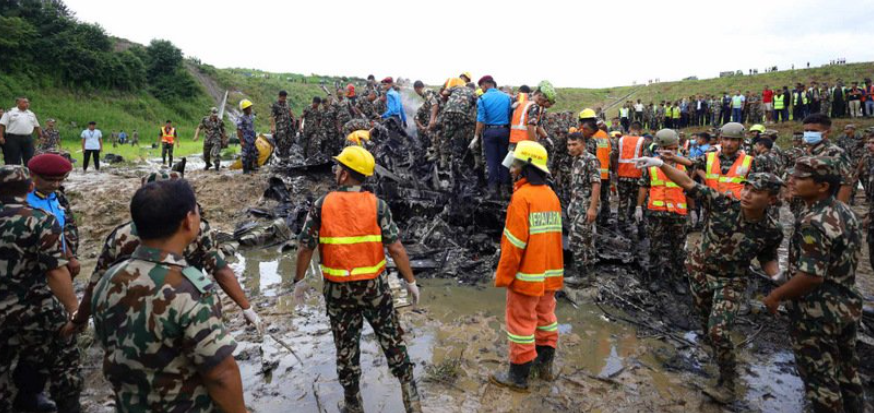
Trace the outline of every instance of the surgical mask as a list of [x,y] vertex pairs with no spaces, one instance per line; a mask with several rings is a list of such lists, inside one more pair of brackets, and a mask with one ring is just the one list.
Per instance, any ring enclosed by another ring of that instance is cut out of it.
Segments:
[[822,132],[816,131],[805,131],[803,134],[803,139],[805,143],[809,145],[813,145],[817,144],[821,142],[823,138],[822,136]]
[[513,151],[509,151],[506,156],[502,162],[502,164],[505,168],[510,169],[515,159],[514,157],[514,153]]

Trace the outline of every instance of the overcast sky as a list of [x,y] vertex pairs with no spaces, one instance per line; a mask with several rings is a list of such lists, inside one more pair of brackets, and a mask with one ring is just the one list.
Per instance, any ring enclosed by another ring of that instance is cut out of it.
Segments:
[[146,44],[155,37],[170,40],[187,54],[218,67],[244,67],[276,72],[313,73],[326,75],[401,76],[436,84],[467,70],[476,78],[491,73],[500,84],[535,84],[545,78],[562,87],[600,87],[646,83],[648,79],[677,80],[689,76],[716,77],[720,71],[779,66],[780,70],[807,65],[819,66],[841,56],[850,62],[874,60],[869,48],[874,42],[874,0],[741,0],[719,1],[683,0],[657,1],[645,0],[568,2],[543,0],[352,1],[323,0],[307,1],[253,0],[242,1],[164,0],[133,1],[65,0],[80,20],[100,24],[109,34]]

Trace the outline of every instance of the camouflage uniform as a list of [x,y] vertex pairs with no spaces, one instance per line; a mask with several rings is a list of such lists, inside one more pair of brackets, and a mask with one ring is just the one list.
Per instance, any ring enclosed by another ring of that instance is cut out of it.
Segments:
[[242,132],[242,140],[243,146],[241,156],[241,160],[244,174],[254,171],[257,167],[258,157],[258,151],[255,145],[256,138],[255,125],[255,116],[251,114],[249,115],[241,115],[237,120],[237,130]]
[[319,107],[308,106],[304,108],[301,118],[304,123],[303,132],[302,136],[303,140],[300,144],[304,151],[303,156],[307,158],[321,152],[321,146],[319,133],[321,118],[321,111]]
[[772,151],[756,156],[754,163],[756,165],[759,172],[771,173],[779,177],[783,176],[784,167],[783,160],[776,154]]
[[343,126],[342,137],[344,138],[351,133],[357,130],[369,130],[371,127],[371,121],[359,118],[355,118],[346,122]]
[[273,138],[277,146],[278,156],[285,157],[289,156],[294,137],[294,125],[293,116],[287,102],[275,101],[271,108],[271,116],[274,120],[275,130]]
[[594,223],[587,222],[587,212],[590,206],[593,184],[601,183],[600,172],[600,162],[597,157],[584,150],[582,154],[573,159],[573,165],[570,177],[570,202],[567,208],[567,216],[571,225],[569,237],[570,247],[574,254],[575,267],[579,275],[587,274],[595,257],[594,234]]
[[841,177],[841,186],[850,186],[855,185],[857,178],[857,173],[849,157],[850,155],[838,146],[833,144],[828,141],[824,141],[812,147],[807,145],[807,155],[830,157],[836,158],[837,162],[835,166],[836,170]]
[[[836,145],[844,150],[847,160],[849,161],[851,170],[855,172],[859,170],[860,163],[866,154],[865,141],[860,133],[856,132],[853,136],[847,136],[844,132],[837,140]],[[855,200],[858,186],[854,184],[852,186],[852,194],[850,199],[850,203],[853,204]],[[854,181],[859,177],[855,177]]]
[[[650,241],[649,256],[649,265],[650,271],[648,275],[654,279],[665,279],[669,277],[676,281],[685,280],[685,268],[684,263],[686,259],[685,246],[687,232],[686,223],[686,216],[666,211],[653,211],[646,208],[646,223],[647,235]],[[650,189],[651,185],[651,179],[650,168],[642,170],[642,175],[634,187]],[[636,196],[634,201],[636,206]]]
[[[331,105],[336,115],[337,119],[339,125],[344,125],[348,122],[353,118],[352,107],[352,103],[349,99],[344,97],[340,97]],[[340,139],[345,138],[345,136],[341,136]]]
[[855,273],[861,253],[862,229],[853,211],[845,204],[831,197],[806,208],[804,214],[796,223],[789,250],[790,274],[801,272],[824,280],[811,292],[792,301],[790,307],[792,345],[799,374],[805,383],[806,396],[816,412],[864,412],[864,389],[858,373],[859,359],[855,350],[857,333],[862,311],[862,297],[855,285]]
[[692,251],[686,262],[690,277],[690,286],[700,325],[713,348],[721,376],[727,386],[733,386],[736,375],[736,359],[730,334],[747,285],[750,262],[756,257],[761,264],[777,259],[777,250],[783,238],[782,230],[778,222],[767,215],[759,222],[748,222],[743,217],[739,201],[699,184],[687,192],[687,196],[696,200],[708,212],[709,218],[705,223],[699,247]]
[[60,151],[61,147],[61,140],[60,135],[58,130],[54,129],[47,129],[42,130],[41,142],[39,147],[37,150],[37,154],[45,153],[50,152],[56,152]]
[[[427,127],[431,120],[431,111],[434,106],[439,106],[440,97],[433,90],[425,89],[422,97],[424,101],[417,110],[416,115],[416,119],[423,125]],[[424,149],[429,149],[432,145],[432,131],[419,128],[417,132]]]
[[368,101],[366,97],[362,97],[356,100],[356,106],[361,113],[365,118],[370,120],[379,118],[379,113],[377,112],[375,103]]
[[[330,319],[336,351],[337,370],[339,381],[347,393],[358,389],[361,374],[360,359],[360,340],[365,318],[371,326],[377,340],[385,353],[391,372],[403,383],[413,382],[413,365],[410,360],[403,338],[403,332],[395,309],[385,273],[376,278],[369,280],[337,283],[324,279],[323,291],[326,301],[327,313]],[[298,238],[301,245],[310,249],[317,249],[321,224],[321,210],[326,196],[322,196],[311,208]],[[400,239],[400,234],[397,226],[393,220],[387,203],[378,199],[377,213],[383,244],[388,245],[392,244]],[[337,190],[345,192],[359,192],[362,188],[344,186]]]
[[754,93],[747,97],[746,104],[747,109],[748,107],[748,114],[746,120],[747,123],[760,123],[762,120],[762,114],[760,102],[761,99],[759,94]]
[[[53,398],[68,409],[78,406],[78,399],[82,386],[82,379],[80,375],[78,348],[59,336],[58,332],[70,317],[48,287],[46,273],[65,266],[67,262],[61,246],[61,229],[52,215],[28,206],[24,197],[0,198],[0,355],[0,411],[7,412],[12,411],[12,402],[15,397],[12,387],[12,366],[17,358],[19,366],[26,365],[36,370],[37,375],[51,378],[50,392]],[[17,166],[0,167],[0,184],[29,179],[27,169]],[[43,389],[18,389],[22,391],[37,393]]]
[[461,162],[466,152],[467,147],[475,132],[475,117],[471,116],[472,111],[475,110],[476,98],[474,91],[464,85],[450,89],[450,94],[443,110],[442,117],[442,141],[438,148],[441,165],[450,167],[453,172],[453,176],[461,176],[464,172],[461,166]]
[[209,169],[214,161],[216,170],[220,170],[221,160],[221,155],[222,141],[223,137],[226,133],[223,120],[219,118],[213,119],[212,116],[206,116],[201,120],[200,128],[206,134],[203,145],[203,158],[206,164],[206,168]]
[[217,409],[204,384],[201,373],[207,372],[233,354],[237,344],[222,324],[221,306],[214,284],[197,269],[189,266],[184,257],[141,245],[133,253],[131,258],[112,267],[97,285],[91,302],[94,317],[95,335],[104,351],[103,374],[113,387],[117,411],[213,411]]
[[324,105],[324,100],[320,113],[320,120],[319,129],[320,139],[320,150],[324,155],[332,156],[339,152],[340,142],[338,124],[338,111],[335,104]]

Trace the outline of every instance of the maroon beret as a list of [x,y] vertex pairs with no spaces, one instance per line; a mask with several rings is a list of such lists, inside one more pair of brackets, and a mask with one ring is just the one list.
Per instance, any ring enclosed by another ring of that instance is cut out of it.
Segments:
[[382,83],[393,83],[393,78],[389,76],[389,77],[384,78],[381,82]]
[[481,77],[478,82],[477,85],[481,86],[484,82],[487,82],[495,84],[496,83],[491,75],[486,75],[482,77]]
[[28,163],[27,166],[33,174],[50,177],[64,176],[72,170],[72,164],[66,159],[60,155],[49,153],[34,156]]

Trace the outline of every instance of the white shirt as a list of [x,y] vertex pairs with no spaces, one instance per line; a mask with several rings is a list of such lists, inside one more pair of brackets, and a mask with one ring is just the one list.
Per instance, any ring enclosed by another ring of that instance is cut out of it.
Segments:
[[100,139],[102,139],[102,132],[98,129],[94,129],[93,131],[89,129],[84,129],[80,137],[84,140],[84,150],[100,150]]
[[634,106],[636,112],[642,112],[644,109],[644,105],[640,103],[636,104]]
[[39,123],[35,114],[29,110],[21,112],[18,107],[14,107],[7,112],[5,112],[0,120],[0,124],[6,127],[6,133],[16,135],[31,135],[36,127],[40,127]]

